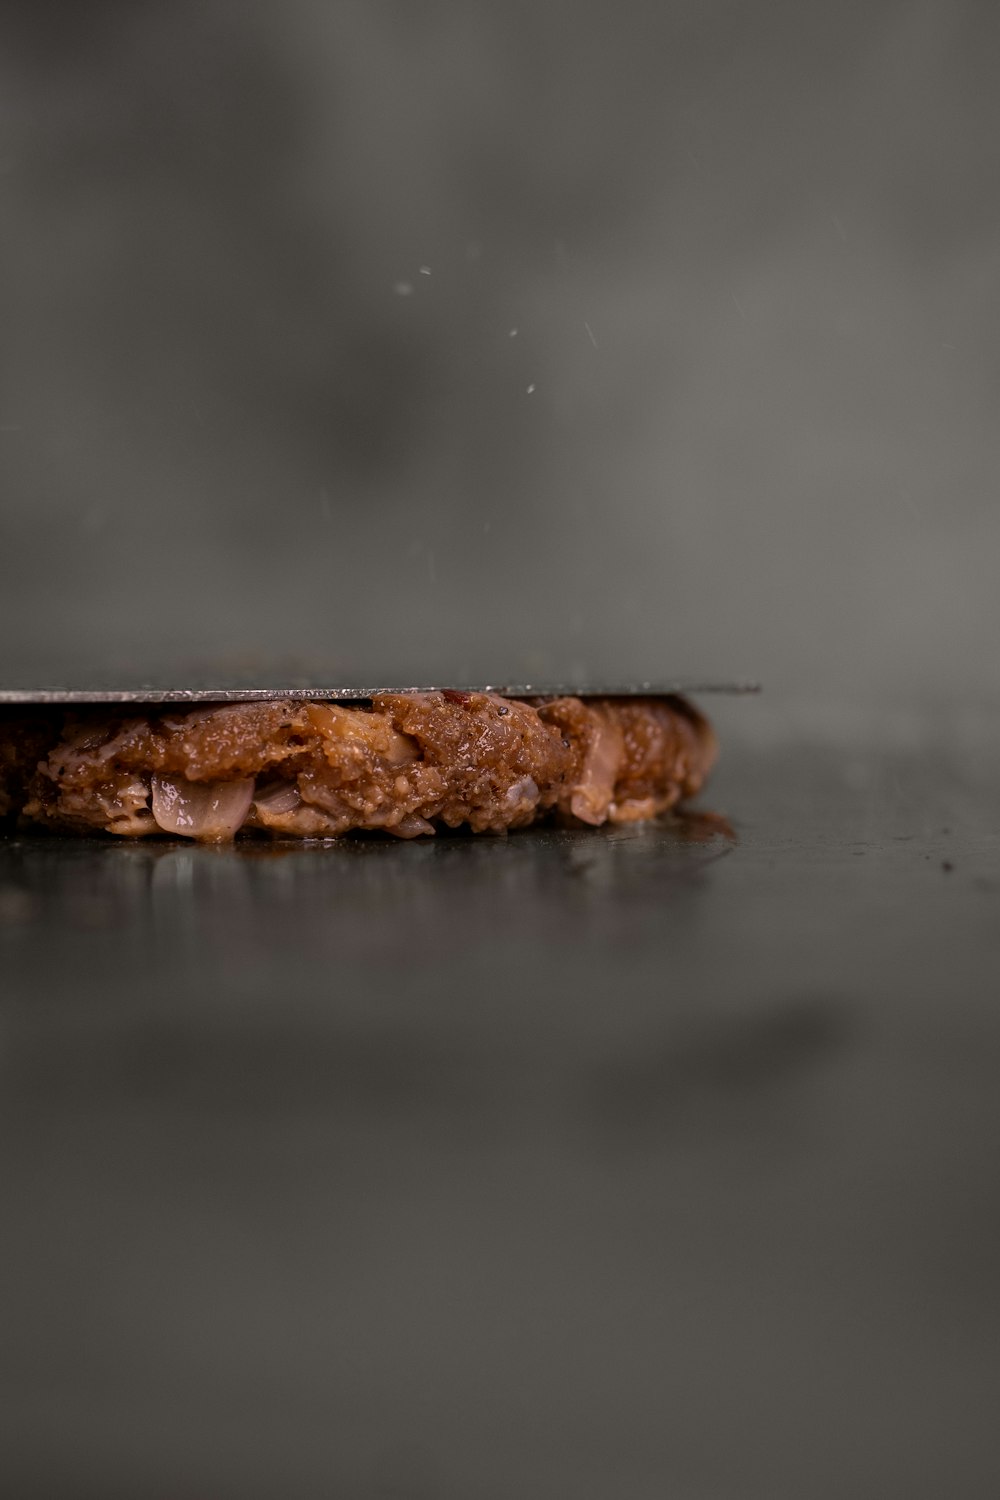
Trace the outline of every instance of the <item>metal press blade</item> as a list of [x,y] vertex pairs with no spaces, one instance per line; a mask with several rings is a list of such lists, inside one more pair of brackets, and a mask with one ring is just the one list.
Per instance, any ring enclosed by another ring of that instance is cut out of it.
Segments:
[[384,693],[420,693],[443,691],[491,693],[510,698],[664,696],[706,694],[750,694],[760,691],[759,683],[745,680],[722,681],[680,677],[627,683],[517,683],[352,686],[315,684],[256,687],[213,686],[199,687],[158,687],[140,685],[123,688],[36,687],[0,690],[0,705],[70,705],[103,704],[144,705],[270,701],[282,699],[345,702],[365,701]]

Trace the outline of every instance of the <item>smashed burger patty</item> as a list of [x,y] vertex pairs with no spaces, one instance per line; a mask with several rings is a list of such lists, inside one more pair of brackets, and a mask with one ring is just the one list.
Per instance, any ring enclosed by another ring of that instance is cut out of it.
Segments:
[[231,840],[241,829],[301,838],[330,837],[356,830],[382,830],[404,838],[434,833],[436,825],[499,834],[549,815],[593,825],[649,819],[698,791],[715,757],[715,740],[708,722],[681,697],[520,700],[480,692],[443,692],[378,694],[368,707],[284,700],[209,706],[183,712],[40,711],[0,721],[0,817],[65,832],[104,832],[133,838],[164,833],[212,842]]

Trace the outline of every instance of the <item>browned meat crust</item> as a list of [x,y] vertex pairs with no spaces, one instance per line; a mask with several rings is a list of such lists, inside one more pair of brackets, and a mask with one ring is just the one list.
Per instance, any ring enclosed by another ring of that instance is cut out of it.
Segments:
[[434,833],[435,825],[501,833],[550,815],[596,824],[651,818],[698,791],[715,757],[715,740],[707,721],[683,698],[513,700],[480,693],[381,694],[369,708],[281,700],[126,716],[94,710],[0,721],[0,816],[63,831],[141,836],[163,832],[211,841],[229,840],[241,828],[294,837],[330,837],[358,829],[381,829],[403,837]]

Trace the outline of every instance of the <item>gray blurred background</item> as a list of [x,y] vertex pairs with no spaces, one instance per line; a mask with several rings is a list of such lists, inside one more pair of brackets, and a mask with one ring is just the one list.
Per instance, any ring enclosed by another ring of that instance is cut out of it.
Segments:
[[999,8],[970,0],[593,3],[421,3],[6,1],[0,40],[3,388],[0,397],[0,625],[7,682],[183,672],[208,662],[246,673],[311,668],[330,678],[707,673],[760,675],[774,696],[859,706],[996,700],[998,505]]
[[523,3],[7,1],[0,6],[0,684],[210,675],[432,678],[709,673],[763,677],[766,695],[718,703],[725,757],[708,803],[733,818],[738,844],[695,824],[303,846],[0,839],[0,1481],[3,1500],[130,1500],[146,1495],[433,1500],[997,1499],[1000,1368],[1000,816],[997,609],[1000,329],[1000,5],[981,3]]

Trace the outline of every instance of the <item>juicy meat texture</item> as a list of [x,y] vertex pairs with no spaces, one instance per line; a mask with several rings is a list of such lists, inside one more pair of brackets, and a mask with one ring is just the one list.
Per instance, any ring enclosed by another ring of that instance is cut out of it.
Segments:
[[331,837],[357,830],[382,830],[406,838],[434,832],[437,826],[501,833],[547,816],[594,825],[649,819],[699,791],[715,756],[715,738],[705,718],[681,697],[514,700],[487,693],[446,692],[377,695],[368,708],[286,700],[210,706],[179,713],[40,712],[0,722],[0,817],[66,832],[99,832],[136,837],[163,833],[215,842],[231,839],[242,829],[289,837]]

